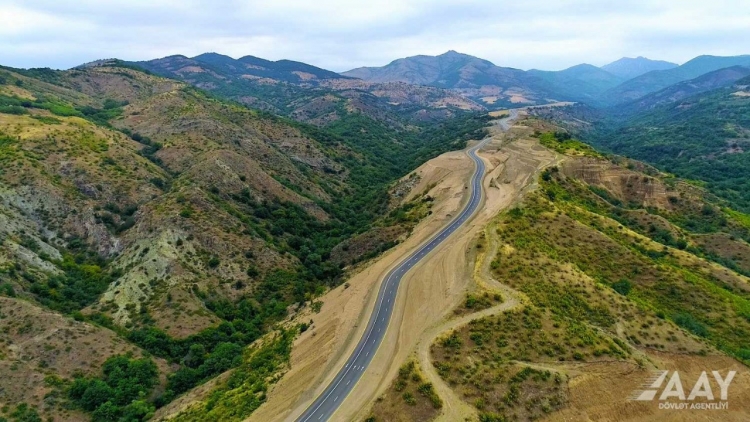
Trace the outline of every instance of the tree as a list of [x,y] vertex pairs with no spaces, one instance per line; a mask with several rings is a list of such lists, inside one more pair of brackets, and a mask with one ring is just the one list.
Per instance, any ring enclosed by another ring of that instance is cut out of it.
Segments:
[[152,408],[145,402],[138,405],[133,404],[147,396],[156,383],[158,372],[155,363],[150,359],[133,359],[127,355],[119,355],[108,358],[103,365],[103,374],[101,378],[77,378],[71,385],[68,391],[69,398],[80,407],[92,413],[93,421],[120,421],[124,413],[130,414],[130,419],[123,420],[141,421],[145,419],[137,419],[138,415],[145,416],[152,413]]
[[81,406],[86,410],[93,411],[106,402],[114,395],[114,390],[102,380],[94,379],[88,385],[80,401]]
[[188,367],[192,368],[196,368],[203,364],[206,358],[207,353],[205,347],[201,344],[191,344],[188,354],[184,358],[182,363]]
[[122,417],[121,417],[120,421],[125,422],[138,422],[151,419],[153,416],[155,409],[153,405],[143,400],[136,400],[126,407],[124,408]]
[[93,418],[91,419],[95,422],[115,422],[120,419],[121,409],[116,405],[110,401],[107,401],[96,409],[93,413]]

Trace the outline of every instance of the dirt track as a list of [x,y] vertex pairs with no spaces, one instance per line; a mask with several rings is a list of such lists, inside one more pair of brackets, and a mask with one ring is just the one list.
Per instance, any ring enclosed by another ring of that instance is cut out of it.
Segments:
[[[454,307],[465,297],[465,293],[473,278],[476,235],[499,211],[513,203],[536,178],[537,171],[555,160],[554,155],[531,140],[523,140],[524,129],[513,129],[506,135],[498,129],[493,140],[480,155],[486,161],[488,172],[484,180],[486,196],[483,207],[473,221],[459,230],[406,276],[397,300],[393,318],[385,339],[366,373],[335,415],[333,420],[354,420],[366,417],[371,403],[384,390],[394,377],[399,366],[433,330],[441,325]],[[417,169],[422,179],[412,190],[412,195],[422,192],[430,185],[436,184],[428,193],[436,199],[432,215],[420,223],[409,238],[355,275],[345,285],[333,290],[322,298],[324,304],[320,313],[311,315],[314,325],[296,340],[292,354],[291,368],[277,385],[269,392],[268,401],[249,418],[253,421],[293,420],[331,380],[351,352],[362,332],[373,303],[379,282],[388,269],[402,256],[444,225],[461,207],[467,182],[472,171],[471,160],[462,152],[450,152],[432,160]]]

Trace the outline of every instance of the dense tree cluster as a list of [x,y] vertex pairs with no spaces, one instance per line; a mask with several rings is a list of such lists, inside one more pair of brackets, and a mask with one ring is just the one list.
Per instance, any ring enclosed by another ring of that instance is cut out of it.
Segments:
[[94,421],[110,421],[133,422],[146,420],[153,416],[154,408],[147,399],[157,382],[157,367],[151,359],[133,359],[132,357],[119,355],[106,360],[103,366],[103,373],[102,377],[82,378],[75,379],[69,389],[69,397],[71,401],[81,408],[92,413]]

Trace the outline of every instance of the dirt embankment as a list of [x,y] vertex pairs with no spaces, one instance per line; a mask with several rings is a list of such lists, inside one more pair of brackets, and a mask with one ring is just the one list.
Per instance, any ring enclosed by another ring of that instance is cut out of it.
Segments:
[[[357,420],[365,417],[373,400],[380,395],[395,377],[400,365],[431,333],[430,329],[438,326],[451,316],[451,311],[464,297],[474,272],[476,236],[492,217],[518,199],[535,180],[540,169],[554,162],[555,155],[527,138],[528,128],[514,127],[506,134],[498,128],[493,135],[493,139],[480,154],[487,164],[484,205],[473,220],[427,257],[405,277],[402,283],[391,323],[383,343],[367,371],[335,415],[335,420]],[[291,358],[291,368],[269,393],[267,402],[250,417],[250,421],[271,421],[292,420],[302,412],[333,378],[355,346],[365,327],[367,317],[372,309],[379,282],[390,267],[449,221],[462,208],[473,167],[469,158],[462,150],[444,154],[426,163],[417,170],[420,180],[405,200],[433,185],[428,194],[435,199],[432,214],[418,225],[408,239],[353,276],[347,283],[333,290],[322,298],[324,305],[319,313],[303,317],[314,321],[313,326],[296,340]]]

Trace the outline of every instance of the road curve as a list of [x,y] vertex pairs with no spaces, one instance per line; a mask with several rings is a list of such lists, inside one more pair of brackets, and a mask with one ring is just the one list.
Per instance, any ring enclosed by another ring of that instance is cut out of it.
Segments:
[[[376,305],[371,315],[366,329],[352,354],[333,380],[323,392],[302,414],[296,422],[328,421],[356,384],[371,361],[384,337],[393,312],[393,308],[400,283],[405,274],[472,217],[480,205],[482,197],[482,182],[485,171],[485,164],[475,153],[491,139],[487,138],[466,151],[475,164],[475,169],[470,182],[470,197],[463,209],[451,222],[400,262],[388,272],[379,290]],[[511,122],[517,115],[516,110],[511,110],[510,115],[496,123],[504,130],[508,130]]]

